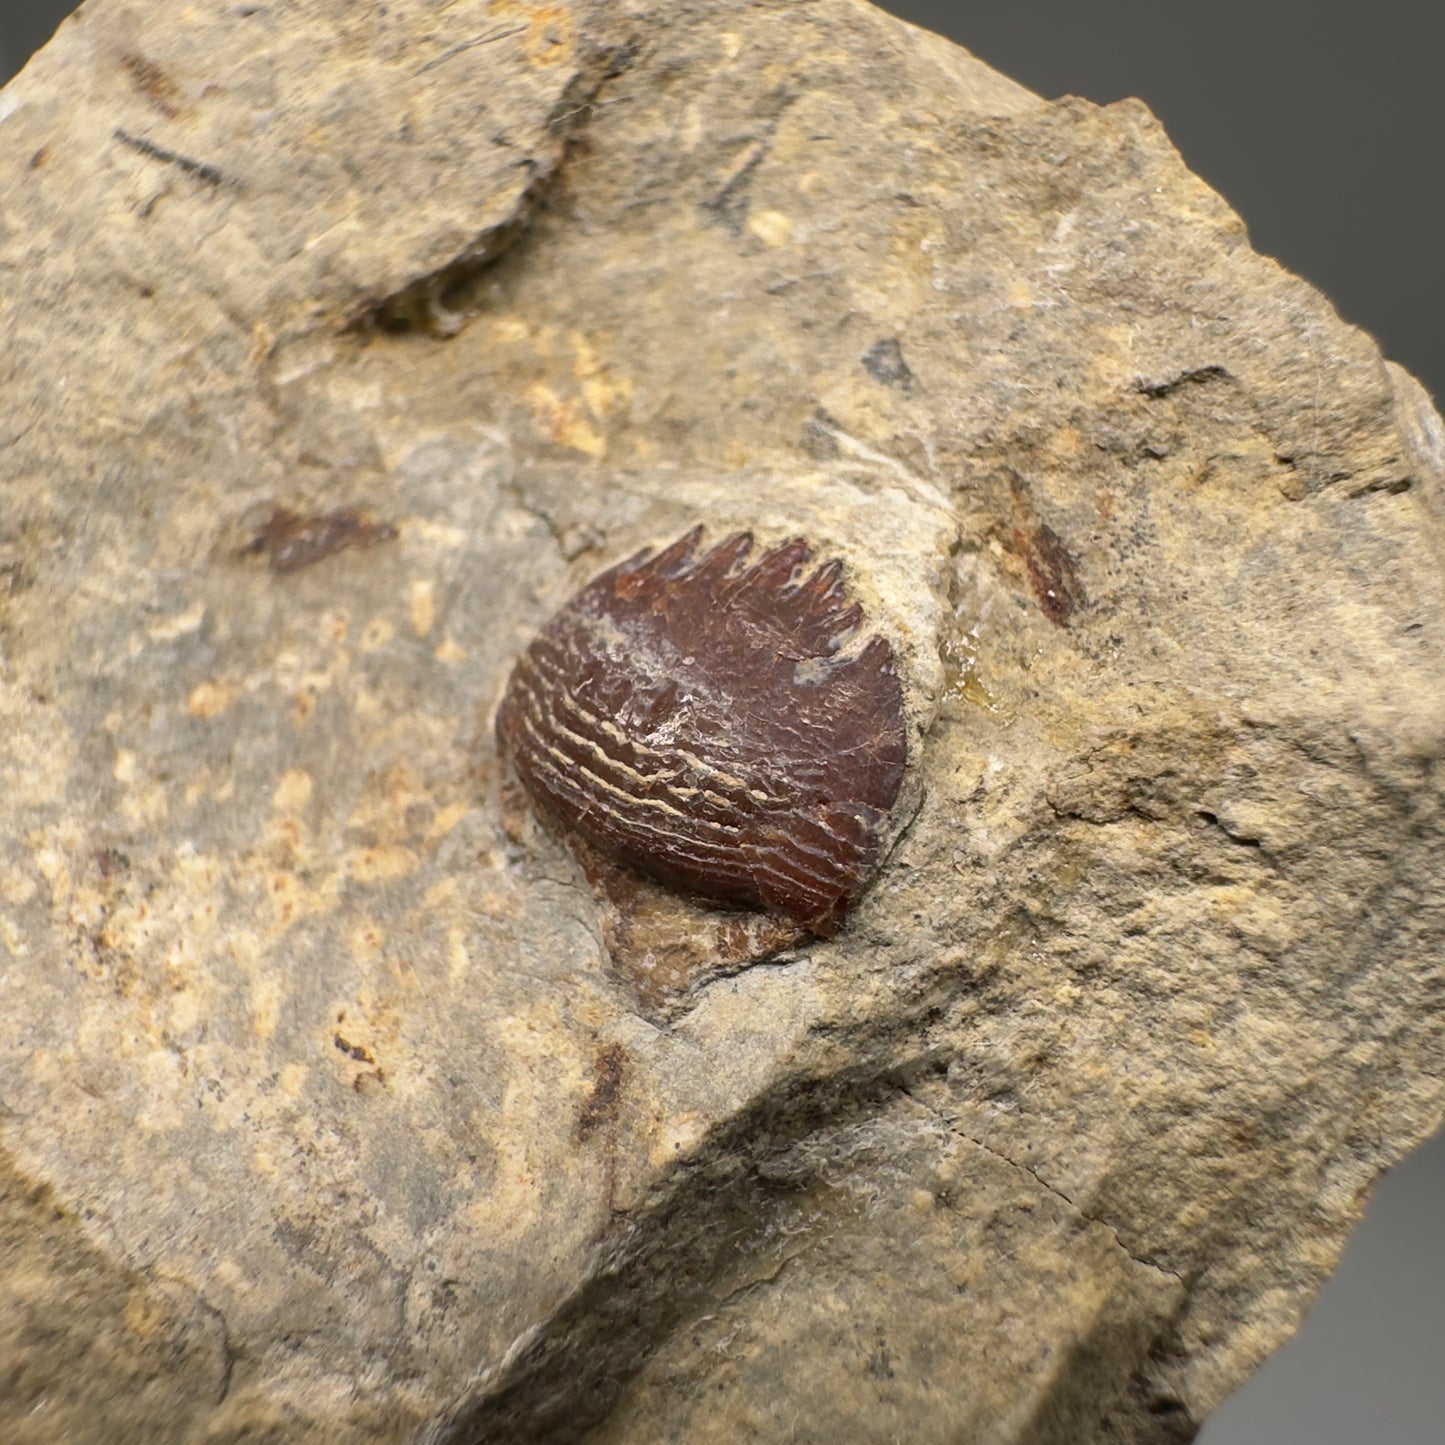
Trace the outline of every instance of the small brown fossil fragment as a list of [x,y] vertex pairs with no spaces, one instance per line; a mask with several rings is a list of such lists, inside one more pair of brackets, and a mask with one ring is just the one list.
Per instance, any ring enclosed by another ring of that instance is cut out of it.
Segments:
[[899,795],[907,754],[902,694],[888,641],[862,638],[863,608],[847,595],[836,559],[806,572],[811,548],[798,537],[753,557],[752,535],[739,533],[702,553],[700,527],[660,552],[645,551],[598,575],[553,617],[516,664],[498,714],[497,737],[535,804],[607,857],[675,888],[715,901],[783,914],[817,935],[835,933],[877,864],[887,818]]
[[271,571],[282,575],[301,570],[339,551],[351,548],[367,548],[396,537],[397,529],[389,524],[369,521],[346,509],[315,515],[304,515],[286,506],[276,505],[242,551],[242,555],[265,554]]

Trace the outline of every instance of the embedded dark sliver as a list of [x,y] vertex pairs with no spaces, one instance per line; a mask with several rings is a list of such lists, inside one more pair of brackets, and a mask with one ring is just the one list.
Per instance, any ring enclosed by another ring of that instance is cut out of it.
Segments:
[[1027,533],[1014,532],[1014,549],[1022,558],[1041,610],[1056,626],[1067,627],[1071,617],[1083,601],[1083,594],[1070,553],[1057,533],[1045,524],[1040,524]]
[[867,372],[879,383],[906,392],[912,390],[914,374],[903,357],[899,338],[891,337],[878,340],[861,358],[861,363]]
[[369,521],[346,509],[318,515],[304,515],[284,506],[277,506],[242,551],[243,555],[265,554],[271,572],[282,575],[304,569],[339,551],[351,548],[368,548],[397,536],[397,529],[390,524]]
[[193,158],[117,127],[111,132],[114,138],[138,153],[168,165],[173,165],[211,186],[218,187],[233,180],[227,174],[214,165]]
[[344,1038],[340,1033],[336,1033],[333,1038],[333,1044],[338,1051],[359,1062],[374,1064],[375,1060],[371,1052],[363,1045],[353,1043]]
[[595,1074],[592,1087],[578,1114],[575,1131],[578,1142],[585,1142],[599,1128],[616,1121],[619,1114],[622,1088],[627,1062],[626,1050],[619,1044],[613,1043],[602,1049],[595,1060]]
[[184,103],[180,90],[165,70],[152,60],[142,55],[132,53],[122,56],[120,63],[135,91],[142,96],[158,111],[169,119],[175,119],[181,114]]
[[753,538],[742,532],[701,553],[701,527],[659,552],[644,551],[592,579],[543,629],[513,670],[496,723],[499,745],[540,810],[623,866],[709,900],[783,914],[822,936],[836,931],[876,866],[888,816],[899,795],[907,754],[901,691],[889,643],[881,637],[853,646],[865,615],[847,591],[836,559],[806,572],[811,548],[798,537],[753,557]]
[[1205,385],[1214,382],[1232,380],[1229,371],[1221,365],[1210,364],[1187,370],[1166,380],[1156,382],[1140,379],[1136,384],[1135,390],[1142,395],[1154,399],[1165,397],[1187,387]]

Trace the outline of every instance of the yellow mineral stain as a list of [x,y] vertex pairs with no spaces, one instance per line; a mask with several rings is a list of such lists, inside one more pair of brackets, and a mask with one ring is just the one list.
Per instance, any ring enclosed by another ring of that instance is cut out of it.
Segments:
[[[275,668],[278,684],[288,690],[293,702],[290,718],[293,725],[299,728],[306,725],[314,713],[319,696],[348,674],[351,654],[346,648],[338,647],[325,668],[302,671],[297,653],[288,650],[277,657]],[[333,625],[344,629],[346,623],[343,617],[333,616]]]
[[891,229],[889,248],[889,259],[902,267],[914,270],[921,265],[925,273],[931,275],[933,264],[929,254],[939,239],[936,227],[935,214],[932,208],[907,208],[899,213]]
[[1090,375],[1092,383],[1101,390],[1111,392],[1121,391],[1133,392],[1139,379],[1139,365],[1135,358],[1135,337],[1132,329],[1126,326],[1111,326],[1102,329],[1097,345],[1090,348]]
[[449,907],[456,902],[460,894],[460,888],[455,877],[447,876],[441,878],[429,887],[424,895],[422,906],[426,913],[434,915],[440,909]]
[[128,1294],[123,1317],[125,1329],[140,1339],[149,1339],[165,1321],[165,1313],[158,1300],[141,1287],[133,1287]]
[[784,213],[774,210],[764,210],[751,215],[747,223],[748,231],[767,246],[774,249],[781,247],[789,240],[794,224]]
[[458,801],[439,809],[427,831],[428,840],[444,837],[468,814],[471,805],[465,801]]
[[211,1274],[217,1283],[229,1289],[239,1291],[242,1297],[257,1289],[257,1282],[249,1272],[250,1260],[244,1268],[238,1261],[218,1256],[211,1268]]
[[809,199],[816,199],[828,189],[828,177],[824,172],[814,170],[805,172],[799,176],[796,182],[797,188],[802,195]]
[[730,62],[734,61],[741,52],[743,41],[742,33],[729,31],[722,33],[719,37],[720,46],[725,61]]
[[738,440],[727,443],[721,458],[722,465],[727,469],[744,470],[753,464],[755,459],[755,449],[750,441]]
[[145,828],[158,824],[167,817],[169,809],[164,789],[160,782],[152,780],[140,787],[132,787],[121,803],[120,812],[125,821],[131,826]]
[[182,798],[187,806],[194,806],[203,799],[211,795],[214,779],[209,767],[203,767],[201,771],[187,782]]
[[[499,1159],[493,1187],[489,1193],[472,1204],[466,1211],[466,1217],[480,1237],[514,1239],[526,1233],[539,1222],[541,1214],[541,1187],[537,1175],[538,1168],[545,1168],[545,1161],[528,1159],[524,1151],[514,1145],[508,1145],[506,1160]],[[509,1108],[515,1091],[509,1089],[504,1096],[502,1108]]]
[[1054,430],[1049,439],[1050,449],[1055,456],[1066,457],[1077,456],[1093,446],[1092,442],[1086,443],[1083,433],[1076,426],[1064,425]]
[[361,637],[361,646],[363,651],[372,652],[392,641],[396,630],[394,624],[384,616],[376,616],[365,625]]
[[198,603],[185,611],[169,617],[158,619],[147,628],[147,636],[154,641],[170,641],[197,631],[203,622],[206,610],[204,604]]
[[678,144],[684,152],[694,151],[705,135],[701,104],[695,99],[687,103],[678,132]]
[[260,939],[255,933],[248,930],[231,933],[226,940],[226,949],[232,960],[240,970],[249,973],[259,967],[265,951]]
[[191,688],[191,694],[185,703],[186,712],[195,718],[218,718],[241,694],[234,682],[202,682]]
[[707,1132],[707,1120],[699,1113],[688,1111],[664,1119],[662,1125],[651,1137],[649,1143],[649,1160],[654,1168],[671,1166],[680,1158],[686,1157],[696,1149]]
[[603,457],[606,451],[606,440],[580,413],[574,403],[564,400],[548,385],[539,381],[529,387],[527,393],[534,429],[545,438],[595,459]]
[[274,1036],[279,1012],[279,988],[275,978],[267,976],[259,976],[250,981],[249,999],[253,1017],[253,1031],[257,1038],[263,1041],[269,1040]]
[[454,985],[460,984],[466,977],[469,967],[469,957],[465,944],[465,931],[459,926],[453,926],[447,932],[447,951],[448,981]]
[[523,48],[529,62],[537,68],[569,64],[576,51],[575,30],[569,8],[565,5],[554,4],[532,7],[518,7],[532,12],[523,43]]
[[275,929],[283,931],[304,913],[304,889],[292,874],[284,872],[273,872],[266,882],[266,891],[275,916]]
[[495,1153],[497,1164],[493,1188],[468,1211],[477,1227],[493,1238],[517,1239],[541,1223],[543,1195],[557,1165],[557,1154],[572,1129],[571,1111],[557,1108],[558,1097],[580,1097],[585,1086],[568,1039],[552,1029],[510,1018],[501,1025],[510,1062],[509,1077],[498,1112],[476,1122]]
[[59,895],[68,895],[71,889],[70,859],[80,853],[86,841],[75,829],[62,825],[42,831],[37,830],[26,838],[33,848],[32,855],[36,869],[57,897],[55,901],[64,901]]
[[410,583],[408,595],[408,605],[411,625],[414,633],[419,637],[426,637],[431,631],[435,622],[435,607],[434,584],[430,579],[415,579]]
[[338,644],[346,641],[351,619],[349,609],[332,609],[322,613],[319,619],[319,630],[322,640]]
[[743,145],[734,153],[732,159],[717,176],[715,184],[719,187],[726,186],[743,174],[749,167],[757,163],[760,157],[766,154],[766,145],[760,141],[754,141]]
[[407,523],[408,536],[426,547],[458,549],[470,542],[470,534],[465,529],[422,518],[408,518]]
[[411,849],[395,844],[376,846],[352,851],[346,857],[346,875],[356,882],[365,884],[391,881],[414,873],[419,866],[419,859]]
[[140,1059],[139,1075],[143,1086],[144,1101],[131,1122],[144,1132],[156,1134],[173,1131],[182,1121],[177,1099],[182,1087],[182,1060],[169,1048],[153,1048]]
[[[213,890],[221,871],[213,866],[205,874],[179,867],[175,870],[175,877],[189,901],[182,912],[185,923],[185,938],[187,943],[194,945],[214,930],[221,917],[220,900]],[[209,857],[204,859],[205,863],[212,863]]]
[[42,1047],[32,1051],[29,1062],[29,1072],[34,1082],[48,1085],[57,1083],[61,1080],[65,1072],[60,1060],[58,1060],[53,1050]]
[[303,669],[300,658],[294,650],[287,650],[277,655],[274,670],[278,685],[289,690],[307,689],[317,693],[325,691],[346,676],[349,670],[351,654],[345,647],[337,647],[324,667]]
[[[396,836],[407,830],[403,814],[413,803],[430,801],[428,791],[416,769],[406,760],[398,760],[373,773],[368,788],[359,800],[350,820],[352,825],[391,829]],[[378,733],[373,743],[378,747],[390,743],[400,743],[402,759],[410,755],[414,744],[413,728],[409,719],[403,719],[396,728]]]
[[34,877],[26,871],[13,867],[2,867],[0,871],[0,900],[15,905],[20,905],[29,901],[35,894],[37,887]]
[[8,915],[0,914],[0,944],[11,958],[21,957],[27,950],[23,937],[14,921]]
[[405,958],[392,957],[389,961],[391,975],[398,984],[405,988],[415,990],[421,988],[421,981],[412,964]]
[[966,1251],[961,1257],[956,1257],[948,1262],[945,1268],[945,1275],[954,1289],[961,1293],[972,1291],[978,1284],[981,1268],[975,1252]]
[[306,1065],[298,1062],[293,1062],[283,1066],[278,1075],[278,1086],[284,1097],[294,1100],[299,1097],[309,1072]]
[[514,919],[520,915],[520,905],[515,888],[500,881],[486,880],[479,885],[473,899],[474,907],[483,915],[496,921],[506,921]]
[[446,665],[455,665],[465,661],[469,655],[466,649],[448,637],[438,644],[433,653],[435,660]]
[[270,353],[274,345],[274,338],[271,332],[261,320],[252,325],[251,342],[246,359],[247,364],[253,367],[258,366]]
[[1329,1235],[1318,1238],[1307,1238],[1301,1241],[1291,1240],[1292,1255],[1295,1249],[1299,1249],[1299,1254],[1293,1256],[1311,1262],[1319,1277],[1326,1277],[1331,1273],[1338,1262],[1341,1246]]
[[136,775],[137,760],[134,751],[127,749],[118,749],[114,757],[112,772],[115,780],[126,785],[133,783]]
[[493,323],[493,334],[499,343],[510,345],[517,345],[527,340],[530,334],[530,328],[523,319],[513,316],[497,317]]
[[296,818],[283,815],[267,832],[267,839],[271,856],[289,866],[295,866],[300,860],[305,841],[303,825]]
[[372,920],[365,920],[352,929],[349,940],[352,956],[358,961],[369,961],[380,955],[385,942],[385,932],[381,925]]
[[582,332],[573,330],[569,338],[573,353],[573,375],[594,418],[601,420],[610,411],[631,401],[633,390],[630,380],[615,378],[602,363],[589,339]]
[[284,814],[295,814],[305,807],[313,793],[313,781],[309,773],[301,769],[288,769],[282,776],[274,789],[271,801],[273,809]]
[[173,1037],[191,1036],[200,1024],[204,1001],[198,990],[186,988],[179,984],[180,990],[171,997],[166,1012],[166,1030]]
[[1028,310],[1032,310],[1035,304],[1035,299],[1031,288],[1026,281],[1019,279],[1011,283],[1008,294],[1009,304],[1016,308]]

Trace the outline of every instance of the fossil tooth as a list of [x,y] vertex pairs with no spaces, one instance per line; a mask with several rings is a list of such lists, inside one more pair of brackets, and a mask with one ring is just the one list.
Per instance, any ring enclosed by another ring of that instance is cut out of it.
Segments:
[[831,560],[804,574],[812,549],[799,537],[763,552],[751,566],[753,536],[739,532],[707,552],[698,528],[661,551],[640,553],[591,579],[546,625],[514,667],[497,719],[498,741],[536,805],[565,830],[574,830],[615,861],[704,899],[779,912],[824,936],[836,931],[877,864],[885,824],[899,794],[907,757],[902,695],[889,642],[877,635],[860,648],[847,645],[866,620],[844,585],[842,564]]

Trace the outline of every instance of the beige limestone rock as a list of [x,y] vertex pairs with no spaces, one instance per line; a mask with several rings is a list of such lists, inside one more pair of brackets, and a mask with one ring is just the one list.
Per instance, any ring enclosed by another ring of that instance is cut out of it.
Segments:
[[[954,48],[857,3],[233,4],[91,0],[0,99],[0,1434],[27,1441],[656,1440],[1179,1441],[1296,1326],[1381,1171],[1440,1124],[1445,1073],[1441,770],[1445,730],[1445,441],[1427,397],[1309,287],[1251,251],[1241,221],[1185,167],[1142,104],[1044,103]],[[594,899],[554,838],[503,832],[489,723],[511,659],[553,608],[600,565],[693,525],[807,532],[842,558],[903,659],[919,812],[844,933],[707,986],[671,1016],[651,1014],[608,965]]]

